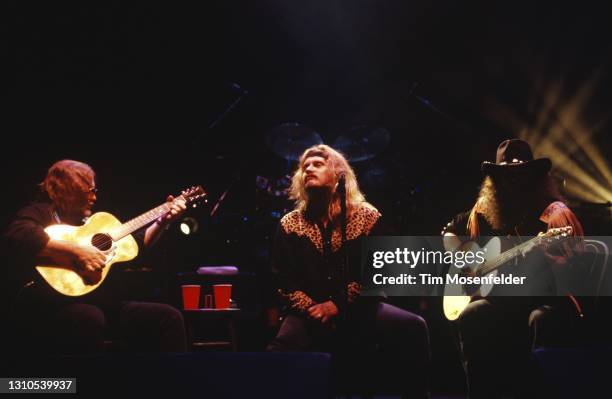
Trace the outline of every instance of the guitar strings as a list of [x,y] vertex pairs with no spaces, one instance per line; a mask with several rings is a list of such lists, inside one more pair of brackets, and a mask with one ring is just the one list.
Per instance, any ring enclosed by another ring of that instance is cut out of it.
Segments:
[[509,260],[516,256],[516,252],[525,247],[529,244],[534,241],[539,241],[542,239],[539,237],[535,237],[535,238],[526,242],[522,243],[515,247],[503,253],[497,258],[492,262],[490,264],[486,263],[483,266],[480,272],[482,274],[488,274],[492,270],[505,263]]
[[[112,244],[113,240],[117,241],[124,237],[132,231],[134,231],[134,225],[137,228],[141,227],[166,214],[170,210],[170,206],[168,203],[164,203],[144,214],[128,221],[122,225],[116,232],[118,237],[109,237]],[[189,204],[199,199],[203,198],[207,195],[203,192],[198,194],[192,193],[182,194],[175,199],[182,198]],[[97,237],[92,238],[92,244],[97,247],[103,243],[107,240],[106,236],[100,236],[102,241],[95,241]],[[163,212],[159,211],[163,210]]]

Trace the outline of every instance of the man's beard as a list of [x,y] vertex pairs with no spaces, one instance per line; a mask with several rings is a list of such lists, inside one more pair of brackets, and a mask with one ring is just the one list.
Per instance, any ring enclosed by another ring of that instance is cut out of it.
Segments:
[[86,203],[79,199],[74,199],[63,202],[59,208],[61,215],[62,219],[71,224],[76,224],[74,225],[82,224],[85,220],[91,216],[92,210],[90,206]]
[[487,176],[482,184],[478,199],[478,212],[484,217],[494,230],[503,230],[505,227],[517,225],[525,215],[537,208],[539,202],[536,192],[536,187],[527,184],[515,187],[511,190],[505,189],[495,182],[491,177]]
[[307,203],[306,212],[307,216],[314,219],[327,215],[332,195],[330,188],[326,186],[318,186],[312,187],[306,189],[308,199]]

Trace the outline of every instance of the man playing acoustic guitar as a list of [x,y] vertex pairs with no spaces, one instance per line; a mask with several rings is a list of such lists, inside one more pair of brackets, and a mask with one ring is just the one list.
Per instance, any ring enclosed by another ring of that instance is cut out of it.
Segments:
[[[460,237],[477,242],[482,246],[487,237],[503,237],[515,245],[527,241],[525,237],[537,235],[550,229],[563,228],[570,230],[574,236],[583,236],[582,226],[574,214],[560,199],[549,173],[551,162],[546,158],[534,159],[528,143],[517,139],[502,141],[497,150],[496,163],[484,162],[481,167],[485,176],[476,202],[471,211],[457,215],[442,231],[446,247],[457,248],[461,243]],[[494,296],[484,298],[474,297],[458,318],[458,327],[470,398],[492,398],[501,396],[505,391],[512,391],[519,396],[529,396],[530,372],[528,368],[531,348],[535,338],[529,330],[542,321],[553,307],[546,305],[558,305],[561,298],[522,296]],[[569,244],[565,243],[554,251],[535,249],[521,258],[523,272],[530,273],[538,269],[540,283],[550,283],[543,276],[552,276],[552,267],[564,267],[576,252]]]
[[[45,231],[46,227],[57,224],[78,226],[91,216],[93,206],[97,199],[95,173],[88,164],[72,160],[63,160],[51,165],[40,189],[49,200],[31,204],[20,210],[5,232],[4,238],[15,267],[11,274],[13,280],[23,286],[13,303],[10,310],[17,333],[15,337],[23,341],[20,350],[67,353],[89,353],[103,350],[106,330],[109,325],[135,350],[148,351],[185,351],[186,337],[182,315],[177,309],[165,304],[121,301],[111,295],[97,293],[76,297],[60,295],[47,288],[33,266],[45,261],[77,273],[81,278],[80,285],[91,287],[100,281],[107,272],[106,267],[114,249],[102,250],[93,245],[53,238]],[[133,235],[137,242],[146,247],[155,243],[167,226],[186,210],[185,201],[169,196],[163,212],[155,221]]]

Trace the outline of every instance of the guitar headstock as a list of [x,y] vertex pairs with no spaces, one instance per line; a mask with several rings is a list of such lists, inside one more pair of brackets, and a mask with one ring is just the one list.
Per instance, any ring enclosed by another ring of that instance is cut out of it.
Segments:
[[185,200],[187,206],[196,207],[202,203],[207,203],[208,201],[207,197],[208,195],[202,187],[203,186],[197,185],[199,186],[193,186],[187,189],[182,191],[179,197]]
[[546,233],[542,234],[542,238],[548,241],[557,240],[571,236],[573,232],[573,230],[571,226],[566,226],[564,227],[548,229]]

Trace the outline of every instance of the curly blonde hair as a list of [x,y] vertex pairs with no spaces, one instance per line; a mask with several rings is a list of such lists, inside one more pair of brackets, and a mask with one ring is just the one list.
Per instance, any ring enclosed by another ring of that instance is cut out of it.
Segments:
[[[336,178],[335,184],[341,174],[345,174],[346,184],[346,203],[348,216],[358,207],[365,202],[365,197],[359,188],[355,173],[344,156],[339,152],[327,145],[321,144],[306,149],[300,158],[298,166],[292,177],[292,181],[289,190],[289,198],[295,201],[295,209],[301,211],[307,211],[309,203],[309,196],[305,188],[305,177],[304,164],[307,158],[319,156],[325,159],[328,167],[330,167]],[[336,220],[340,213],[341,209],[340,205],[339,194],[334,191],[328,210],[328,216],[330,220]]]

